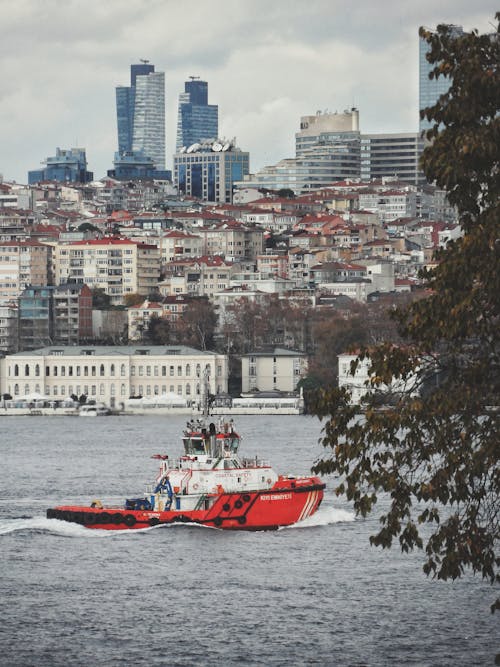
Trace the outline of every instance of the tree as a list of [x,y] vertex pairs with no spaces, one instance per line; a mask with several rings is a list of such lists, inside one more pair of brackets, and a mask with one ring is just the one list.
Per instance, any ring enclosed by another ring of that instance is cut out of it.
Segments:
[[208,299],[203,297],[199,299],[194,300],[188,304],[181,318],[177,323],[177,337],[185,344],[204,350],[211,349],[213,346],[215,329],[217,324],[217,316],[213,306]]
[[111,301],[111,297],[107,294],[103,288],[91,288],[92,296],[92,304],[93,308],[100,310],[108,310],[112,309]]
[[146,339],[155,345],[164,345],[172,343],[172,336],[171,325],[168,319],[164,317],[160,317],[155,314],[153,314],[150,319],[146,332]]
[[[380,519],[381,529],[369,539],[372,544],[389,548],[397,537],[403,551],[425,547],[424,571],[440,579],[456,579],[468,568],[494,583],[500,581],[498,570],[500,560],[495,552],[499,536],[500,501],[499,432],[500,346],[500,220],[499,197],[500,96],[498,32],[492,37],[475,32],[454,39],[443,25],[435,33],[419,30],[430,46],[428,60],[435,66],[430,77],[449,76],[451,89],[422,114],[434,123],[427,136],[432,141],[423,153],[422,164],[428,179],[446,190],[451,203],[457,207],[464,235],[439,253],[436,268],[423,274],[430,295],[394,312],[405,346],[385,342],[363,352],[371,361],[370,387],[380,390],[367,398],[364,415],[349,403],[349,394],[340,390],[318,392],[314,412],[325,421],[322,444],[334,451],[315,464],[313,471],[341,476],[335,492],[351,500],[357,512],[364,516],[371,512],[380,494],[389,494],[390,508]],[[418,396],[402,390],[394,407],[376,410],[379,392],[395,378],[402,382],[415,378],[421,391]],[[500,609],[499,599],[491,607]]]

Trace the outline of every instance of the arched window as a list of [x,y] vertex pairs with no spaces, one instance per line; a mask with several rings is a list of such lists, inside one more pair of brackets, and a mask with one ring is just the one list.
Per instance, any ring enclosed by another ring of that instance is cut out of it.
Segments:
[[189,383],[187,384],[186,385],[186,394],[188,397],[191,393],[191,388]]
[[25,384],[24,391],[25,395],[28,395],[30,393],[30,389],[29,384]]
[[29,376],[30,373],[29,364],[25,364],[25,376]]
[[110,389],[110,394],[111,396],[115,396],[115,385],[113,384],[111,384]]
[[14,386],[14,395],[18,396],[19,394],[19,385],[16,383]]
[[188,378],[190,375],[190,364],[186,364],[185,373],[185,374]]
[[196,377],[200,377],[201,373],[201,368],[200,364],[197,364],[196,367]]
[[19,368],[18,364],[15,364],[14,369],[14,375],[15,377],[19,376]]
[[196,395],[200,395],[200,385],[198,384],[196,384]]
[[115,375],[115,365],[113,364],[111,364],[110,369],[110,375],[113,376]]
[[41,365],[37,364],[35,366],[35,376],[40,376],[40,366]]
[[101,364],[100,367],[100,376],[103,377],[105,373],[104,366],[104,364]]
[[121,396],[125,396],[126,391],[126,387],[124,383],[121,384],[120,392]]
[[102,397],[104,395],[105,391],[105,387],[104,383],[100,383],[99,388],[99,393]]
[[121,364],[120,371],[121,376],[125,376],[126,372],[125,364]]

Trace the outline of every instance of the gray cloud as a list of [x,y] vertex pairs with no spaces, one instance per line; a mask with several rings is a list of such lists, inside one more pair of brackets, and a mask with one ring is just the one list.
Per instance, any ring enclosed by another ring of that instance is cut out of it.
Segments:
[[466,29],[490,30],[496,8],[491,0],[480,0],[473,5],[463,0],[422,1],[418,3],[360,0],[349,5],[339,0],[310,0],[306,3],[289,0],[255,0],[250,4],[239,0],[193,0],[182,4],[169,0],[0,0],[0,174],[25,183],[28,170],[36,168],[42,158],[53,155],[56,147],[85,146],[90,167],[98,179],[110,168],[116,147],[115,86],[129,83],[129,64],[148,57],[167,77],[167,152],[172,154],[175,134],[177,97],[188,75],[199,75],[209,81],[210,102],[219,104],[221,133],[228,137],[236,136],[240,146],[251,153],[252,170],[292,155],[300,116],[322,109],[341,110],[354,105],[359,108],[362,131],[415,131],[417,124],[418,47],[417,31],[420,24],[434,26],[440,22],[462,23]]

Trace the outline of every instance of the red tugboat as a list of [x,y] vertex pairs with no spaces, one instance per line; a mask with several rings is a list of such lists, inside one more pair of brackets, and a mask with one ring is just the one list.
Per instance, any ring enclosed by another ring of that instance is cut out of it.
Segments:
[[127,499],[123,507],[104,507],[100,501],[93,501],[90,506],[59,506],[47,510],[47,518],[75,522],[89,528],[111,530],[138,529],[177,522],[192,523],[224,529],[251,530],[268,530],[297,523],[316,512],[323,498],[324,483],[316,476],[297,477],[277,475],[269,463],[256,458],[239,458],[238,451],[241,438],[234,430],[233,421],[208,422],[205,418],[189,421],[183,435],[184,454],[176,461],[172,461],[166,456],[157,454],[153,457],[161,460],[159,474],[155,482],[141,498]]

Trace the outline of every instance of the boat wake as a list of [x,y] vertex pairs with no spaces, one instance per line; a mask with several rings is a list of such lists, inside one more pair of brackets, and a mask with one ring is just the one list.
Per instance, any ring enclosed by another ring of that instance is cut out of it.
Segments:
[[355,521],[355,513],[331,507],[321,507],[315,514],[297,523],[290,526],[283,527],[282,530],[297,529],[326,526],[338,523],[349,522]]

